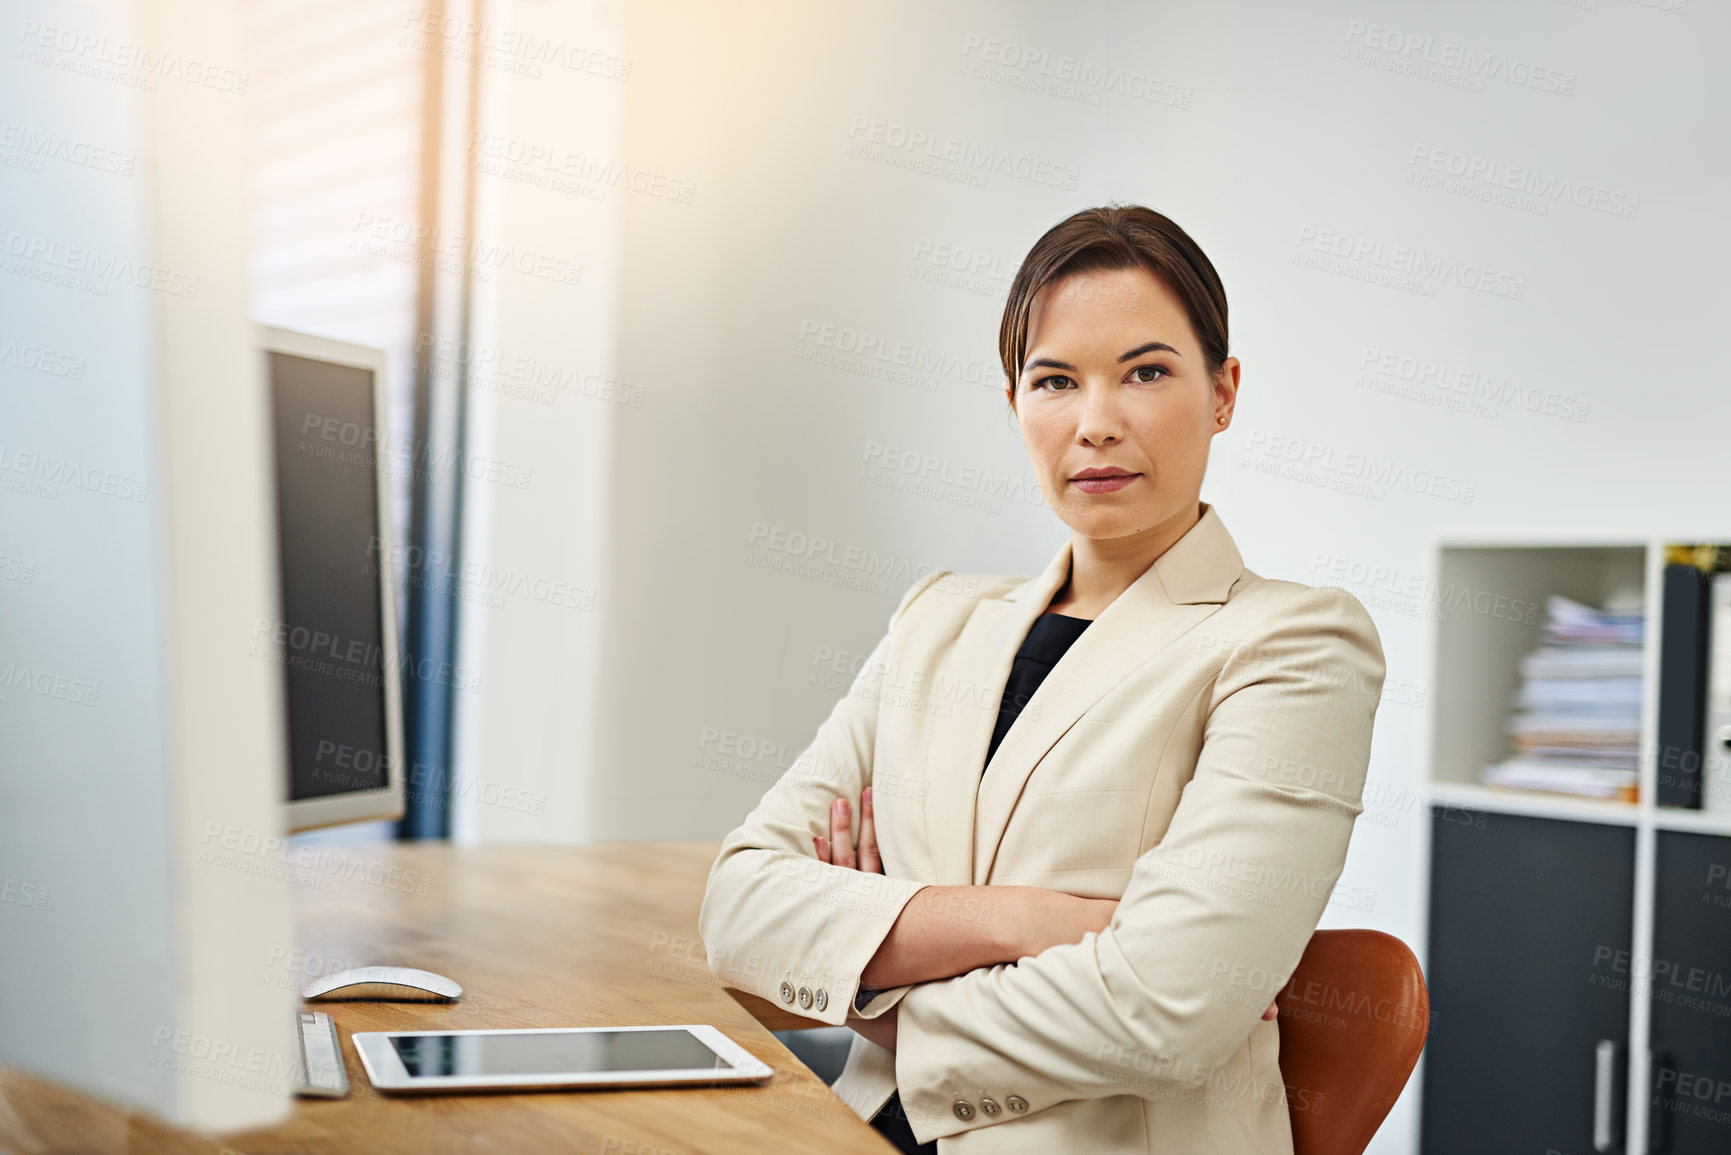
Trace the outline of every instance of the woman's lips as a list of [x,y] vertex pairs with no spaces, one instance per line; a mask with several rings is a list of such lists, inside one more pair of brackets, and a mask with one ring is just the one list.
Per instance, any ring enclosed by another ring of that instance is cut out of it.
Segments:
[[1093,494],[1114,492],[1127,486],[1143,475],[1138,474],[1123,474],[1101,477],[1078,478],[1072,479],[1070,483],[1085,492]]

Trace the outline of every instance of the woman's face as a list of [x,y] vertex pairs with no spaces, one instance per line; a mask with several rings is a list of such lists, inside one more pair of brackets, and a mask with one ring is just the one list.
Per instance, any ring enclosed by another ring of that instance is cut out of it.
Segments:
[[1036,296],[1030,313],[1027,350],[1011,395],[1037,478],[1048,504],[1076,534],[1095,539],[1121,538],[1183,522],[1195,515],[1212,436],[1227,427],[1238,386],[1239,362],[1228,357],[1218,378],[1210,380],[1201,349],[1179,301],[1164,284],[1143,268],[1077,274],[1049,285]]

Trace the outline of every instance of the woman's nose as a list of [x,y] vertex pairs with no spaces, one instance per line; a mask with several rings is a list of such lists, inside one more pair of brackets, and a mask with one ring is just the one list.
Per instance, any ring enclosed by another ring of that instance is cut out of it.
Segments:
[[1111,389],[1084,389],[1080,398],[1078,421],[1078,438],[1089,444],[1098,445],[1119,439],[1122,434],[1122,417]]

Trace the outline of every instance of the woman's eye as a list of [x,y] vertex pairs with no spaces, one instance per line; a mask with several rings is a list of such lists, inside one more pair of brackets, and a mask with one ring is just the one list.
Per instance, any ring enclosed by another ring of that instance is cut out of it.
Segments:
[[1133,379],[1143,383],[1151,383],[1170,375],[1163,366],[1154,365],[1138,366],[1132,373]]
[[1064,389],[1074,384],[1073,380],[1061,375],[1054,375],[1038,379],[1033,383],[1032,388],[1037,389],[1043,388]]

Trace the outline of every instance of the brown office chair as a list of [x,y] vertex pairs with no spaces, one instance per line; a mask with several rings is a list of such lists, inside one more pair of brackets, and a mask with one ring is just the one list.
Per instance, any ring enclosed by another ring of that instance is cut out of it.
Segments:
[[1401,940],[1375,930],[1354,929],[1316,931],[1290,981],[1277,997],[1280,1046],[1279,1062],[1287,1089],[1295,1155],[1361,1155],[1403,1089],[1424,1046],[1430,1022],[1428,991],[1417,959]]

